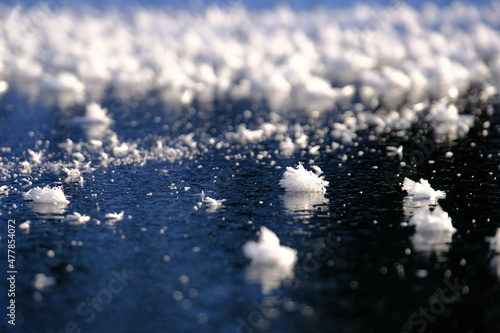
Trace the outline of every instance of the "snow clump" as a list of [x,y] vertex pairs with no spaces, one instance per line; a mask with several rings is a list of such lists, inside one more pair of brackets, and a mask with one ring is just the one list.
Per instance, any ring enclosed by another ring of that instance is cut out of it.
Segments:
[[70,202],[66,198],[63,191],[60,187],[52,187],[47,186],[43,188],[36,187],[23,194],[24,200],[30,200],[36,203],[45,204],[67,204]]
[[319,192],[324,193],[326,192],[326,188],[329,184],[329,182],[325,180],[323,176],[320,176],[322,172],[320,168],[316,166],[312,166],[312,168],[316,173],[306,170],[303,165],[299,163],[296,168],[291,167],[287,167],[283,177],[279,182],[280,186],[291,192]]
[[437,191],[432,188],[427,180],[422,179],[421,178],[419,182],[415,182],[408,178],[405,178],[403,184],[402,189],[408,192],[409,197],[414,200],[430,200],[434,201],[437,199],[442,199],[446,197],[446,194],[442,191]]
[[290,267],[294,265],[297,259],[297,251],[289,247],[283,246],[280,245],[280,241],[276,234],[267,228],[262,226],[260,230],[260,237],[258,242],[250,241],[244,244],[243,249],[245,256],[251,259],[253,265],[264,265]]

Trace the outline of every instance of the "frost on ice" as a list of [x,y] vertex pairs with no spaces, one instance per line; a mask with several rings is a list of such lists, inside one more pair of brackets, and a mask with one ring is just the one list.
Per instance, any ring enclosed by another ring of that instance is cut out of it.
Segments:
[[27,152],[29,153],[31,162],[34,164],[40,164],[42,163],[42,159],[44,151],[35,152],[30,149],[28,149]]
[[90,217],[86,215],[83,215],[77,212],[74,212],[74,213],[67,216],[63,219],[65,222],[69,222],[78,224],[82,224],[88,222],[90,219]]
[[202,191],[200,195],[200,202],[198,202],[197,206],[194,207],[196,211],[204,205],[207,207],[207,212],[211,213],[216,211],[221,208],[224,207],[223,202],[227,201],[225,200],[227,199],[222,199],[218,200],[205,195],[204,191]]
[[36,187],[23,194],[23,199],[31,201],[30,207],[35,213],[42,214],[63,214],[66,208],[69,203],[60,187],[52,187],[47,186],[43,188]]
[[220,200],[211,198],[211,197],[206,196],[203,200],[203,201],[207,206],[208,207],[207,211],[210,212],[214,212],[220,208],[224,206],[223,205],[222,203],[226,201],[226,199],[222,199]]
[[112,212],[114,213],[106,213],[105,216],[108,220],[108,222],[114,222],[121,221],[124,217],[124,211],[119,212],[121,213]]
[[474,122],[474,117],[469,115],[460,115],[456,106],[452,104],[447,106],[444,101],[440,101],[431,106],[429,114],[425,117],[430,123],[433,128],[435,141],[439,143],[449,141],[453,141],[463,137],[468,133]]
[[66,173],[66,177],[64,178],[64,182],[67,183],[74,182],[78,182],[82,187],[84,183],[84,180],[79,169],[75,168],[69,168],[65,167],[61,170]]
[[324,193],[326,192],[326,188],[329,184],[329,182],[325,180],[323,176],[320,176],[322,172],[320,168],[316,166],[312,166],[312,169],[317,173],[314,173],[305,169],[302,164],[299,163],[296,168],[291,167],[287,167],[283,177],[279,182],[280,186],[291,192],[319,192]]
[[290,137],[286,137],[283,141],[281,141],[279,145],[280,153],[285,156],[289,156],[293,155],[297,148],[295,144]]
[[0,196],[8,196],[9,194],[9,186],[5,185],[1,185],[3,186],[0,186]]
[[42,273],[37,273],[33,282],[33,286],[38,290],[42,290],[55,284],[55,280],[53,277],[49,277]]
[[28,233],[30,230],[31,221],[28,220],[24,222],[19,225],[19,229],[20,229]]
[[66,198],[63,191],[60,187],[52,187],[47,186],[43,188],[36,187],[23,194],[24,199],[33,201],[34,203],[43,204],[69,204],[69,202]]
[[415,182],[408,178],[405,178],[403,184],[402,189],[408,192],[409,199],[418,200],[429,200],[434,201],[437,199],[442,199],[446,197],[446,194],[442,191],[437,191],[432,188],[427,180],[422,179],[421,178],[419,182]]
[[246,274],[247,279],[253,283],[260,283],[262,286],[262,294],[268,294],[271,290],[279,287],[283,279],[293,277],[293,268],[297,259],[297,250],[280,245],[280,241],[276,234],[264,226],[260,228],[260,237],[258,242],[252,241],[247,242],[243,247],[244,255],[252,260],[251,264],[248,268]]
[[396,147],[394,146],[388,146],[386,147],[387,153],[386,151],[387,156],[397,156],[400,158],[402,157],[403,151],[403,146],[399,145],[401,146]]
[[412,238],[412,243],[417,251],[430,252],[447,252],[450,244],[452,240],[452,236],[456,231],[452,224],[452,220],[447,213],[443,211],[441,207],[437,205],[432,212],[428,206],[417,209],[409,222],[409,226],[415,226],[415,233]]
[[258,242],[252,241],[247,242],[243,247],[243,251],[246,257],[250,258],[252,260],[252,264],[261,265],[291,266],[295,264],[297,251],[288,247],[280,245],[280,241],[276,234],[264,226],[260,230],[260,237]]

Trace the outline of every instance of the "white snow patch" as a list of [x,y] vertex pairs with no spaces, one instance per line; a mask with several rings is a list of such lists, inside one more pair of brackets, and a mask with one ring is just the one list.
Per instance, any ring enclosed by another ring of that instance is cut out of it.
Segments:
[[425,252],[434,252],[438,253],[443,252],[447,252],[452,241],[452,237],[456,230],[451,223],[451,219],[446,212],[443,211],[439,205],[431,212],[428,205],[417,210],[409,222],[409,226],[415,226],[416,231],[411,239],[414,246],[415,250]]
[[107,115],[107,109],[103,108],[96,102],[93,102],[86,105],[86,112],[84,116],[76,116],[68,120],[69,126],[76,126],[81,127],[84,131],[89,140],[95,143],[99,144],[98,142],[107,135],[111,135],[112,133],[108,128],[114,121]]
[[387,156],[398,156],[400,159],[402,156],[403,150],[403,146],[396,147],[392,146],[388,146],[386,147],[387,153],[386,151]]
[[[50,102],[56,104],[62,108],[66,108],[75,105],[83,103],[85,100],[85,85],[75,73],[65,71],[61,71],[54,75],[46,73],[41,77],[40,84],[44,89],[46,91],[50,93],[46,96]],[[38,52],[36,46],[34,49],[37,54]],[[30,55],[35,57],[35,54]]]
[[32,222],[28,220],[24,222],[19,225],[19,228],[24,231],[29,232],[31,223]]
[[80,224],[88,222],[90,219],[90,217],[86,215],[83,215],[77,212],[73,212],[75,213],[66,216],[63,220],[63,221],[67,222],[76,223]]
[[38,290],[42,290],[55,284],[56,280],[52,277],[49,277],[42,273],[35,274],[35,278],[33,282],[33,286]]
[[308,153],[311,155],[320,155],[319,150],[321,147],[320,145],[316,145],[316,146],[309,147],[309,149]]
[[1,186],[0,187],[0,196],[7,196],[9,195],[10,187],[7,185],[3,185]]
[[124,217],[124,211],[119,212],[121,213],[112,212],[114,213],[107,213],[106,212],[105,217],[111,221],[115,222],[117,221],[121,221]]
[[324,180],[324,177],[319,175],[322,173],[320,168],[316,166],[311,167],[317,172],[315,173],[306,170],[300,162],[296,168],[291,167],[287,167],[283,177],[279,182],[280,186],[291,192],[318,192],[325,193],[326,189],[325,187],[329,185],[328,181]]
[[281,281],[287,278],[293,278],[293,268],[297,259],[297,251],[285,246],[280,246],[280,242],[276,234],[265,227],[261,227],[260,232],[260,237],[258,242],[250,241],[243,245],[243,249],[244,255],[252,260],[246,271],[246,278],[249,282],[261,284],[261,288],[262,294],[269,294],[271,290],[279,288]]
[[281,126],[277,126],[271,123],[263,123],[257,129],[253,130],[248,129],[244,124],[238,126],[236,132],[228,132],[225,134],[227,141],[237,142],[242,144],[251,143],[259,143],[266,140],[270,138],[275,134],[279,132],[283,132],[286,128]]
[[66,177],[64,180],[65,183],[76,182],[78,182],[82,187],[84,182],[84,181],[82,176],[80,170],[76,168],[71,168],[63,167],[62,171],[66,173],[67,176]]
[[9,84],[5,81],[0,81],[0,95],[2,95],[6,92],[7,92],[9,88]]
[[423,207],[415,211],[414,215],[412,217],[409,222],[409,226],[415,226],[417,232],[426,231],[444,231],[453,233],[457,230],[452,226],[452,221],[448,214],[442,210],[442,209],[438,204],[431,213],[430,209],[427,207]]
[[227,201],[225,200],[227,199],[222,199],[218,200],[205,195],[204,191],[202,191],[200,195],[200,201],[198,205],[198,208],[202,206],[204,204],[207,208],[207,212],[214,212],[223,207],[224,207],[223,202]]
[[262,226],[260,230],[260,236],[258,242],[250,241],[244,244],[243,251],[246,257],[251,259],[253,265],[289,266],[293,266],[297,259],[297,251],[294,249],[280,245],[280,241],[276,234],[267,228]]
[[66,198],[63,191],[61,187],[52,187],[47,186],[43,188],[36,187],[23,194],[24,199],[33,201],[34,203],[45,204],[67,204],[70,202]]
[[24,162],[20,162],[20,164],[22,168],[20,169],[20,173],[25,174],[30,174],[31,172],[31,166],[29,162],[27,161],[22,161]]
[[97,102],[91,102],[86,107],[86,111],[85,116],[80,116],[74,117],[70,119],[70,124],[75,125],[108,125],[112,124],[113,120],[107,115],[107,109],[101,107]]
[[[124,101],[130,103],[147,98],[149,91],[158,91],[160,98],[170,105],[189,105],[196,101],[211,102],[225,96],[235,99],[267,100],[273,109],[292,107],[315,115],[338,104],[349,104],[357,94],[365,107],[372,108],[385,103],[392,110],[407,101],[410,105],[446,98],[452,101],[465,93],[472,84],[483,86],[486,98],[493,95],[500,78],[500,62],[496,60],[500,52],[500,37],[496,30],[498,19],[493,19],[490,5],[478,6],[470,2],[418,11],[406,4],[397,7],[397,14],[386,20],[380,29],[367,29],[373,19],[366,13],[391,12],[392,8],[381,8],[377,5],[360,4],[344,9],[319,8],[311,11],[296,11],[282,7],[265,11],[251,11],[240,6],[237,10],[223,11],[211,5],[202,13],[182,10],[162,11],[144,8],[132,11],[103,11],[97,18],[91,9],[70,9],[53,12],[41,30],[27,31],[31,19],[39,14],[40,8],[2,7],[0,12],[6,19],[1,22],[2,34],[0,43],[5,51],[0,60],[0,93],[6,90],[9,82],[20,78],[35,84],[24,84],[19,88],[36,97],[47,92],[58,95],[55,101],[62,105],[81,104],[103,99],[108,88]],[[464,13],[473,12],[475,17],[464,19]]]
[[408,178],[405,178],[403,183],[402,190],[407,191],[408,193],[408,197],[414,200],[431,200],[435,201],[437,199],[442,199],[446,197],[446,194],[442,191],[437,191],[432,188],[427,180],[422,179],[421,178],[419,182],[415,182]]
[[283,141],[281,141],[279,145],[280,153],[285,156],[289,156],[293,155],[297,148],[290,137],[286,137]]
[[29,149],[28,148],[28,152],[30,156],[31,162],[35,164],[40,164],[42,163],[42,159],[44,151],[35,152]]
[[429,121],[434,130],[434,139],[439,143],[456,140],[465,136],[473,125],[474,121],[474,117],[470,115],[460,115],[457,108],[454,104],[446,105],[446,99],[435,103],[431,106],[429,114],[426,116],[426,120]]

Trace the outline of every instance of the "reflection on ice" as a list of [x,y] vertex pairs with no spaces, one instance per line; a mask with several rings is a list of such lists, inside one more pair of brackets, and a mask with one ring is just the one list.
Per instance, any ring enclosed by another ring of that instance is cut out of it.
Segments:
[[82,128],[85,133],[86,137],[91,140],[100,139],[106,136],[108,127],[107,125],[99,124],[84,124],[86,125],[82,125]]
[[329,200],[325,198],[323,193],[319,192],[287,192],[281,196],[288,214],[296,215],[300,218],[309,218],[313,216],[315,212],[321,211],[324,205],[328,204]]
[[409,222],[409,226],[415,226],[415,233],[411,239],[414,246],[415,250],[425,252],[434,252],[439,253],[448,251],[453,235],[456,231],[451,222],[451,219],[446,212],[445,213],[438,204],[432,212],[427,205],[416,210]]
[[267,295],[273,290],[279,288],[283,280],[293,278],[293,266],[281,266],[259,265],[250,265],[246,270],[246,278],[249,283],[261,284],[261,290],[262,294]]
[[61,215],[65,213],[67,207],[67,203],[39,203],[33,202],[29,204],[29,206],[32,211],[38,214],[52,214]]
[[250,241],[244,244],[243,249],[244,255],[252,260],[251,266],[247,269],[246,276],[249,282],[262,284],[262,293],[267,294],[273,289],[278,288],[283,279],[293,277],[293,268],[297,259],[297,251],[291,248],[280,245],[280,241],[276,234],[265,227],[261,227],[260,232],[260,236],[258,242]]
[[433,207],[437,204],[437,200],[436,199],[432,200],[415,200],[408,196],[406,196],[403,200],[403,210],[405,217],[405,219],[409,221],[416,211],[421,208],[426,207]]
[[451,223],[451,219],[447,213],[443,211],[441,207],[438,204],[432,212],[428,207],[423,207],[417,210],[412,217],[408,223],[415,226],[417,232],[422,231],[448,231],[454,233],[456,230]]
[[425,231],[416,232],[411,238],[411,240],[415,250],[419,252],[426,252],[445,253],[449,251],[450,243],[452,242],[452,238],[453,232],[448,231],[444,230],[432,231],[427,230]]

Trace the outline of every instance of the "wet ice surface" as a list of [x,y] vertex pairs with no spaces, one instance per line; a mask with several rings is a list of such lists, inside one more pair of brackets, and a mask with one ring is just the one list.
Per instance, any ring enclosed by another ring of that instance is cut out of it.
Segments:
[[[494,236],[499,225],[499,104],[486,73],[478,91],[464,89],[459,97],[452,84],[464,83],[459,77],[442,89],[445,99],[422,105],[416,100],[396,111],[379,109],[379,100],[387,102],[405,95],[410,85],[390,68],[382,71],[367,72],[359,86],[336,90],[334,95],[358,91],[348,98],[358,107],[332,107],[331,88],[319,79],[297,77],[312,85],[293,87],[303,102],[314,102],[311,109],[277,109],[282,101],[263,101],[244,94],[240,100],[215,100],[211,108],[194,100],[191,88],[167,96],[150,92],[140,100],[124,100],[111,93],[97,102],[81,100],[81,88],[73,76],[41,77],[62,88],[51,105],[35,98],[33,104],[26,101],[26,91],[11,86],[2,97],[0,115],[1,187],[2,220],[17,219],[18,321],[14,332],[60,332],[80,329],[86,332],[385,332],[425,328],[426,332],[497,331],[499,285],[498,242]],[[411,199],[401,188],[405,177],[416,181],[424,179],[445,194]],[[262,249],[250,259],[245,256],[244,245],[258,240],[261,226],[273,231],[280,241]],[[296,250],[296,262],[289,258],[286,265],[275,264],[281,245]],[[264,94],[288,91],[282,80]],[[64,84],[71,86],[71,108],[56,101],[67,102]],[[446,302],[443,310],[437,301],[447,287]],[[179,93],[183,106],[168,104],[172,100]],[[44,60],[59,71],[58,62],[49,57]],[[5,224],[1,224],[2,241],[5,245]],[[256,78],[256,85],[267,83],[266,78]],[[273,258],[265,264],[254,258]],[[433,320],[423,320],[426,309]],[[29,49],[26,56],[39,60]],[[285,178],[288,167],[295,171]]]
[[[452,145],[437,146],[427,160],[415,169],[402,168],[400,164],[414,148],[414,140],[424,140],[425,136],[392,137],[390,133],[381,140],[371,141],[362,136],[356,145],[314,155],[299,152],[285,158],[273,152],[279,147],[278,141],[233,145],[219,149],[213,147],[191,159],[152,161],[144,164],[94,165],[86,170],[80,162],[84,183],[67,178],[66,173],[54,171],[48,163],[63,160],[71,165],[73,156],[67,160],[58,145],[69,138],[76,143],[87,139],[85,132],[73,132],[54,121],[52,110],[21,103],[14,93],[3,98],[2,145],[12,147],[12,155],[29,160],[28,148],[40,150],[38,140],[48,141],[41,164],[31,166],[31,173],[4,178],[9,194],[2,193],[2,216],[20,222],[30,221],[29,226],[18,230],[19,332],[60,331],[73,322],[83,331],[100,332],[108,330],[236,332],[240,330],[298,332],[401,329],[413,312],[427,305],[427,300],[437,289],[446,287],[443,281],[456,279],[468,286],[464,294],[432,323],[432,331],[448,327],[494,327],[488,316],[499,315],[492,306],[498,292],[495,258],[485,237],[494,235],[498,224],[498,118],[490,118],[493,130],[486,138],[476,131]],[[450,216],[457,231],[446,240],[442,237],[418,239],[420,233],[405,225],[421,206],[435,208],[435,201],[408,200],[400,185],[386,182],[386,172],[403,174],[414,179],[426,178],[436,188],[446,192],[446,199],[439,199],[439,205]],[[244,255],[242,247],[246,242],[256,240],[260,226],[267,226],[279,237],[281,244],[297,250],[297,262],[291,272],[271,267],[256,269]],[[203,128],[205,124],[193,117],[179,116],[180,128],[169,133],[155,127],[153,117],[166,111],[157,107],[123,116],[110,106],[110,114],[121,121],[111,127],[122,139],[143,138],[153,134],[179,136],[187,123]],[[329,184],[326,192],[289,192],[278,186],[287,166],[293,165],[299,160],[309,169],[318,164]],[[24,194],[31,188],[60,185],[69,203],[60,207],[27,201]],[[386,156],[386,141],[403,146],[403,156]],[[216,210],[204,203],[198,207],[202,190],[206,198],[225,201]],[[217,126],[219,132],[241,111],[235,110]],[[256,152],[270,151],[271,158],[258,158]],[[16,125],[27,135],[20,144]],[[37,107],[38,121],[29,120]],[[444,157],[447,151],[453,151],[453,159]],[[92,303],[94,297],[108,304]],[[132,121],[138,122],[135,127],[124,126]],[[109,282],[116,293],[107,291]],[[90,220],[80,224],[83,215]],[[255,117],[266,115],[257,111]]]

